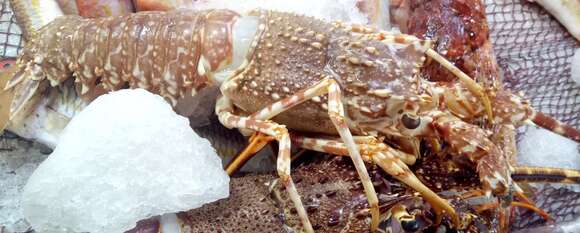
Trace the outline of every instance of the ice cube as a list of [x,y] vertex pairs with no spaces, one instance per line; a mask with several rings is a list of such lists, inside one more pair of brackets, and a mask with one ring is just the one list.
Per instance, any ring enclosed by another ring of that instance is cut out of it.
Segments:
[[196,135],[190,127],[187,119],[176,114],[163,99],[144,90],[139,89],[119,91],[99,97],[73,119],[65,129],[55,150],[38,168],[31,177],[24,189],[22,200],[23,213],[36,231],[43,232],[64,232],[121,233],[134,227],[137,221],[161,214],[189,210],[228,196],[229,190],[229,178],[223,170],[221,161],[208,141]]
[[518,144],[519,151],[518,160],[518,164],[524,165],[546,167],[564,168],[575,169],[580,169],[580,154],[578,144],[574,141],[541,128],[529,127],[519,143]]

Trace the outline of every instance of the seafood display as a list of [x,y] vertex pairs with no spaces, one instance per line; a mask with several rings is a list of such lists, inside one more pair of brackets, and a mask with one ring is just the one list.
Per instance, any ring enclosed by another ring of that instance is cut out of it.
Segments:
[[[263,200],[255,210],[271,218],[256,225],[282,232],[284,227],[307,232],[359,232],[364,230],[393,232],[442,229],[456,229],[468,232],[508,231],[509,206],[519,206],[533,210],[546,219],[551,218],[526,197],[524,189],[511,178],[519,174],[536,175],[559,174],[567,182],[575,183],[578,175],[575,171],[558,171],[540,168],[527,170],[516,167],[515,129],[525,124],[535,124],[580,143],[579,131],[533,109],[524,97],[503,88],[490,41],[482,3],[478,1],[417,1],[406,1],[394,16],[406,15],[414,20],[398,20],[403,34],[384,31],[369,26],[327,21],[291,13],[263,10],[239,13],[229,10],[182,10],[163,12],[143,12],[121,16],[90,19],[74,16],[59,17],[32,34],[17,63],[0,99],[1,113],[0,123],[9,129],[20,128],[48,97],[66,92],[79,97],[85,105],[101,94],[125,88],[142,88],[162,96],[177,109],[184,99],[194,97],[208,89],[220,89],[214,111],[222,124],[251,136],[249,146],[225,169],[232,175],[246,160],[271,141],[278,141],[277,180],[267,176],[257,176],[255,183],[270,183],[259,192],[267,190],[274,198]],[[215,227],[230,217],[222,215],[223,203],[181,214],[190,232],[214,231]],[[332,158],[291,170],[291,146],[352,158],[352,164],[345,165],[340,158]],[[217,221],[205,225],[190,220],[218,214]],[[449,170],[462,175],[458,182],[448,181]],[[364,162],[379,166],[369,173]],[[240,231],[240,225],[225,225],[228,229]],[[326,175],[311,175],[323,170]]]

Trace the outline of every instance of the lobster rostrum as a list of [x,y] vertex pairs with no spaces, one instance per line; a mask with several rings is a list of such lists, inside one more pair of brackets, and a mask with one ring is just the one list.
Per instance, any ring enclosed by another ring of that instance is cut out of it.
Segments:
[[[162,96],[175,106],[183,98],[194,95],[207,86],[220,85],[222,95],[216,105],[216,113],[224,126],[257,132],[279,142],[278,173],[307,232],[314,231],[290,174],[290,150],[292,141],[303,148],[351,156],[368,198],[372,218],[371,229],[376,229],[379,222],[378,200],[362,159],[377,164],[388,173],[418,191],[433,207],[439,217],[444,211],[458,227],[460,220],[452,206],[420,182],[403,161],[409,162],[407,154],[382,142],[384,136],[407,138],[432,138],[446,142],[453,153],[464,155],[475,164],[487,194],[505,195],[514,189],[510,176],[510,165],[499,147],[492,142],[487,131],[469,122],[480,116],[499,124],[519,125],[527,120],[580,142],[580,132],[535,111],[521,98],[505,90],[490,90],[484,89],[430,48],[430,41],[403,34],[393,34],[359,25],[349,25],[338,22],[330,23],[313,18],[288,13],[259,10],[243,15],[227,10],[148,12],[118,17],[85,19],[75,16],[60,17],[41,29],[28,44],[19,58],[14,76],[5,87],[12,95],[7,121],[17,122],[33,109],[39,96],[53,86],[66,85],[72,76],[79,96],[88,101],[104,93],[124,88],[143,88]],[[417,75],[426,56],[440,63],[459,78],[461,82],[450,84],[425,81]],[[339,135],[341,139],[330,139],[309,134]],[[291,137],[288,130],[304,134]]]

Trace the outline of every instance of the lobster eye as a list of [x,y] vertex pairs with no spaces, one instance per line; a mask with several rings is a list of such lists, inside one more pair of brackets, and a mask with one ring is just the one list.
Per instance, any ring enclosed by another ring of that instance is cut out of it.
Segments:
[[404,127],[405,127],[408,129],[416,129],[420,124],[421,123],[420,118],[416,117],[417,116],[412,116],[408,114],[403,114],[401,120],[402,123]]
[[412,218],[414,219],[410,219],[402,220],[401,222],[401,226],[405,231],[410,232],[417,232],[415,231],[419,230],[420,226],[418,221],[415,220],[417,219]]

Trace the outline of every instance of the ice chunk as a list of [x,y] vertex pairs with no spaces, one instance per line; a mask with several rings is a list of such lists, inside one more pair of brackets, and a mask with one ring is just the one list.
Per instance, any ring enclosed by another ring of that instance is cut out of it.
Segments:
[[580,86],[580,48],[579,48],[577,49],[576,49],[571,61],[571,76],[578,86]]
[[143,90],[137,90],[123,90],[99,97],[86,108],[67,125],[54,152],[38,168],[31,177],[24,189],[22,200],[23,213],[35,230],[42,232],[62,232],[121,233],[134,227],[136,222],[156,215],[193,209],[202,205],[229,196],[229,178],[222,168],[222,163],[208,141],[195,134],[190,127],[187,119],[176,114],[169,105],[160,97]]
[[4,226],[4,231],[0,230],[2,233],[19,232],[25,232],[30,226],[25,220],[20,207],[21,192],[28,179],[36,168],[46,157],[41,148],[37,144],[10,136],[10,133],[5,133],[0,139],[0,229]]
[[563,168],[580,169],[580,155],[577,143],[571,140],[544,129],[532,127],[529,127],[526,133],[518,144],[519,152],[518,163],[522,165]]

